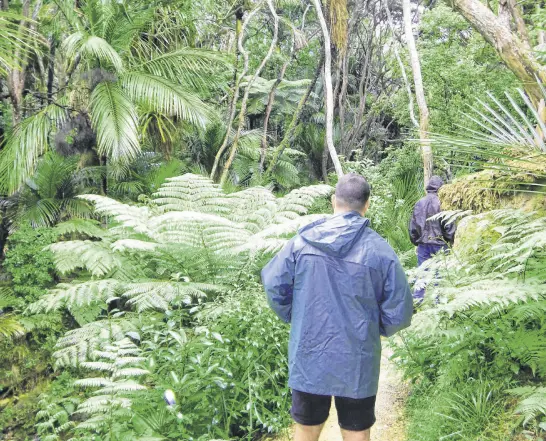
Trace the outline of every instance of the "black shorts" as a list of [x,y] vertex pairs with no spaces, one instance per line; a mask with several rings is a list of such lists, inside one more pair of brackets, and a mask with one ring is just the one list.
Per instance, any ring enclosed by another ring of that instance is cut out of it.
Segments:
[[[360,399],[355,399],[343,397],[335,397],[335,403],[340,427],[345,430],[352,431],[363,431],[369,429],[375,422],[375,404],[376,396]],[[331,396],[318,395],[292,390],[292,405],[291,414],[294,420],[301,425],[314,426],[323,424],[328,418],[331,405]]]

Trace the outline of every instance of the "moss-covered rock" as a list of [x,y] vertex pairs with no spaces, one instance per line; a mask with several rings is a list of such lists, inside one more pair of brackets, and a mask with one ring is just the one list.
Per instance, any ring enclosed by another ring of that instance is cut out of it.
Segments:
[[546,155],[539,155],[531,158],[522,158],[517,160],[509,161],[502,165],[456,179],[453,183],[444,185],[439,192],[443,210],[472,210],[479,213],[501,208],[519,208],[528,211],[546,211]]

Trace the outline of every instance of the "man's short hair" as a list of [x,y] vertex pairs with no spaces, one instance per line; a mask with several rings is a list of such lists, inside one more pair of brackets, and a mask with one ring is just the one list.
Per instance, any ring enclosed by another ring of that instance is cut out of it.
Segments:
[[335,193],[336,201],[345,206],[356,211],[362,210],[366,204],[370,196],[370,185],[364,177],[354,173],[350,173],[341,177],[337,183]]

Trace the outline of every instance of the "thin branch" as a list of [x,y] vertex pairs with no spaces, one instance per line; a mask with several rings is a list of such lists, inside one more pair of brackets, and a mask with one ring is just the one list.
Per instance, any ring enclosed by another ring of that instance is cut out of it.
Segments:
[[[409,101],[408,106],[409,108],[410,118],[412,122],[415,127],[419,127],[419,124],[415,116],[414,107],[413,95],[409,81],[407,75],[405,67],[401,58],[397,47],[395,43],[393,43],[393,49],[397,60],[401,69],[402,76],[408,95]],[[389,25],[394,37],[395,33],[395,30],[389,6],[388,5],[388,0],[385,0],[384,4],[387,15]]]
[[253,76],[249,81],[246,87],[239,114],[239,120],[237,130],[233,141],[228,159],[225,164],[220,182],[221,186],[226,182],[229,172],[229,170],[237,152],[238,144],[244,124],[248,99],[251,87],[269,60],[272,55],[278,39],[279,18],[277,14],[272,0],[267,0],[268,7],[273,17],[274,23],[274,34],[268,51]]
[[226,133],[222,143],[215,157],[215,159],[211,173],[210,178],[214,180],[220,163],[221,158],[227,148],[229,140],[232,125],[235,118],[236,108],[236,104],[238,100],[240,91],[240,85],[248,70],[249,64],[249,55],[243,46],[243,42],[245,31],[250,21],[253,17],[262,7],[262,2],[255,9],[250,12],[244,21],[239,32],[237,44],[238,52],[243,55],[244,62],[243,63],[243,69],[235,85],[233,96],[230,106],[230,111],[228,121],[226,127]]
[[332,82],[331,65],[332,61],[331,50],[331,43],[330,36],[321,5],[320,0],[313,0],[321,26],[324,39],[324,52],[325,56],[324,69],[324,80],[326,92],[325,100],[326,102],[326,141],[336,172],[337,176],[343,176],[343,171],[335,147],[333,140],[333,123],[334,99],[332,87]]

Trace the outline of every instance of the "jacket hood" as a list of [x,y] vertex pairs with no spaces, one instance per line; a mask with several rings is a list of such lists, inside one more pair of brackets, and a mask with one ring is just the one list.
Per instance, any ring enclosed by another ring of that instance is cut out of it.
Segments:
[[427,192],[436,192],[442,187],[444,183],[442,179],[440,177],[436,176],[432,176],[426,187]]
[[302,228],[299,232],[304,241],[327,254],[337,257],[343,257],[349,252],[362,233],[369,224],[369,220],[363,217],[358,212],[350,212],[339,214],[329,218],[318,221]]

